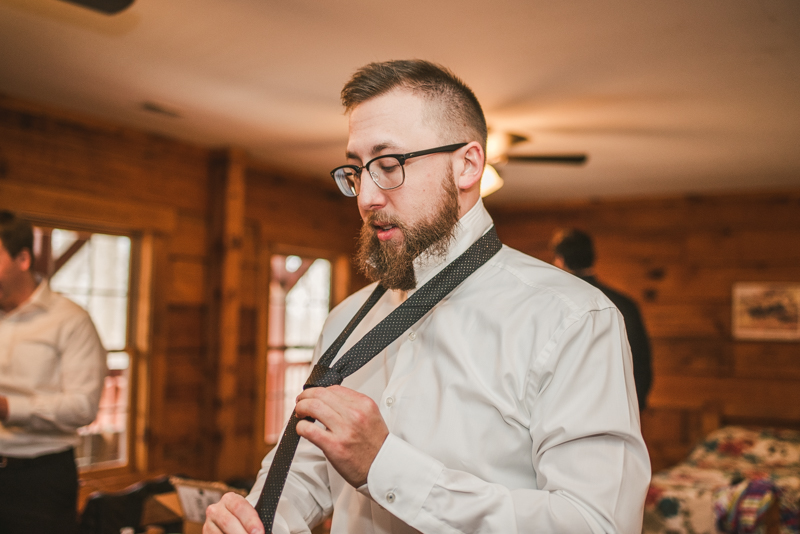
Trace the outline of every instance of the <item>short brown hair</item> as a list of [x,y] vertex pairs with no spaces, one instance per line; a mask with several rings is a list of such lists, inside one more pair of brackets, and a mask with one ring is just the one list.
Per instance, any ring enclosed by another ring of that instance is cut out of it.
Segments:
[[23,250],[27,248],[33,258],[33,232],[32,225],[28,222],[18,217],[11,211],[2,210],[0,213],[0,241],[11,257],[14,258]]
[[342,103],[348,113],[361,103],[399,88],[408,90],[426,100],[432,107],[433,117],[446,143],[479,141],[486,150],[487,128],[485,118],[481,106],[471,89],[460,79],[448,69],[440,65],[425,60],[393,60],[391,61],[371,63],[357,70],[343,88],[341,94]]
[[572,271],[578,271],[591,268],[594,264],[595,260],[595,253],[592,239],[589,234],[578,229],[572,228],[559,230],[554,236],[552,244],[554,253],[563,258],[565,266]]

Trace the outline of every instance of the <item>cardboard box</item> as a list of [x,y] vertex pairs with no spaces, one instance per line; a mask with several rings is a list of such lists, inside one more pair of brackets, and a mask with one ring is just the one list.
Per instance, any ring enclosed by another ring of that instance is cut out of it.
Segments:
[[183,479],[171,476],[170,481],[177,491],[152,496],[145,501],[141,521],[142,525],[155,525],[172,523],[183,520],[183,534],[201,534],[207,506],[214,504],[220,500],[225,493],[235,492],[246,496],[244,491],[230,487],[223,483]]
[[146,499],[143,505],[141,520],[142,525],[159,525],[180,522],[182,518],[180,506],[176,492],[172,492],[150,496]]

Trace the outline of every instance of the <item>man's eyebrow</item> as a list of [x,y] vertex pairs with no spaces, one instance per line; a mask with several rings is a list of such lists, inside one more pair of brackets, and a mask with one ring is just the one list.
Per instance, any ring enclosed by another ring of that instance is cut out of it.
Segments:
[[[384,143],[379,143],[373,146],[370,151],[370,156],[375,157],[383,151],[387,149],[394,149],[399,150],[399,147],[395,143],[391,142],[382,142]],[[349,159],[360,160],[360,157],[356,154],[352,152],[348,151],[346,154],[346,158]]]

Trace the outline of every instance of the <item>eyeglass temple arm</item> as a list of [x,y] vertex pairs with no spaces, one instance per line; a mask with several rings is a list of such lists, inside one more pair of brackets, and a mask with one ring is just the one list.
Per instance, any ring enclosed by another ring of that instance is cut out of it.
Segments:
[[403,155],[404,159],[408,159],[416,157],[430,154],[443,152],[454,151],[462,147],[467,145],[469,143],[458,143],[456,144],[448,145],[431,149],[408,153]]

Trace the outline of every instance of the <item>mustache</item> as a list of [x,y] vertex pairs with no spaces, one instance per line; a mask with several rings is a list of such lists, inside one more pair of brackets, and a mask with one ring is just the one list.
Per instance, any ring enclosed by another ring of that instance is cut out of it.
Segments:
[[398,227],[402,230],[406,230],[406,226],[398,216],[379,212],[374,212],[369,213],[363,223],[363,225],[372,228],[380,223],[383,225],[390,225]]

